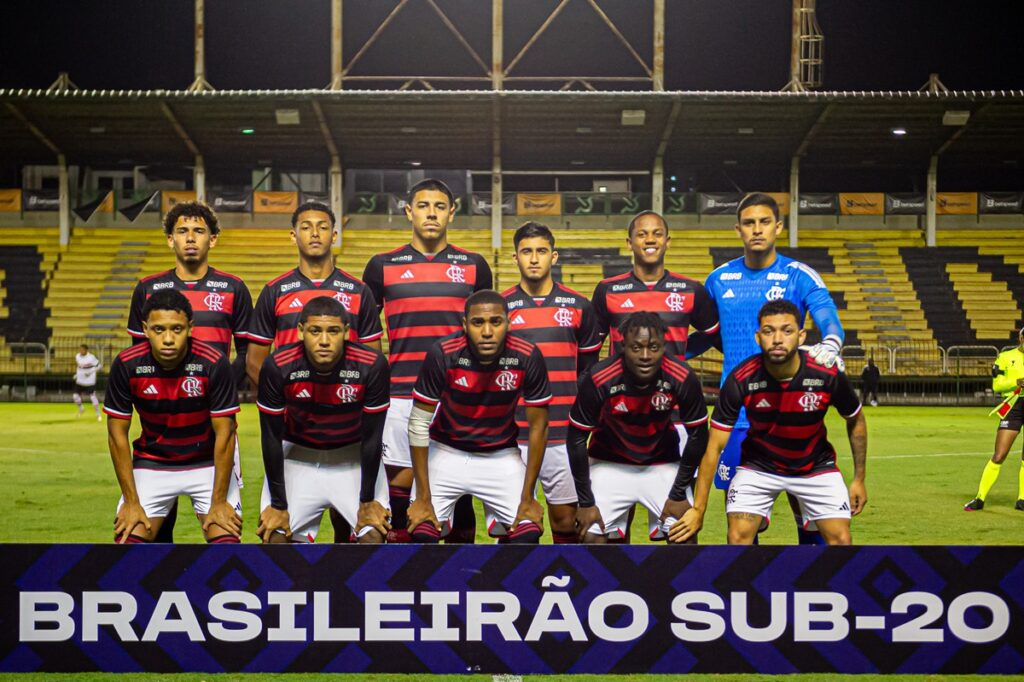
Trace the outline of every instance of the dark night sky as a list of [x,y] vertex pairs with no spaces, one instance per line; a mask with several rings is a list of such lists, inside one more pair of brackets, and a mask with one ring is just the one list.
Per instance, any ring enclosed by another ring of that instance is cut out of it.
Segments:
[[[825,90],[918,89],[933,71],[952,89],[1007,89],[1024,87],[1019,32],[1024,16],[1024,2],[939,2],[935,0],[818,0],[818,19],[825,37]],[[107,0],[101,3],[64,0],[12,0],[4,3],[0,34],[0,87],[46,87],[63,70],[82,88],[185,88],[192,80],[192,0]],[[780,89],[788,77],[790,2],[786,0],[666,0],[666,71],[668,89]],[[329,0],[207,0],[207,76],[216,88],[320,88],[329,81]],[[355,71],[364,74],[429,72],[480,75],[480,71],[422,0],[413,0],[397,17],[385,39],[369,50]],[[583,0],[574,0],[516,70],[515,74],[635,74],[618,45]],[[490,4],[487,0],[438,0],[485,61],[489,61]],[[506,0],[506,61],[517,51],[558,0]],[[346,0],[345,52],[347,60],[397,2],[392,0]],[[601,0],[600,4],[648,60],[651,30],[649,3],[638,0]]]

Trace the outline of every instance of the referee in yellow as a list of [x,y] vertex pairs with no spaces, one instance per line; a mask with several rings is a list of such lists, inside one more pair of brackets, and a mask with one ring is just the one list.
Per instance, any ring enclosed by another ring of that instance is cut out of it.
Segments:
[[[1024,400],[1019,399],[1024,388],[1024,327],[1018,333],[1018,347],[1003,352],[998,355],[992,368],[992,389],[1003,396],[1003,405],[999,408],[1000,420],[996,436],[994,453],[984,468],[976,497],[963,506],[965,511],[975,511],[983,509],[986,497],[998,478],[1003,463],[1024,423]],[[1024,461],[1023,459],[1018,476],[1018,498],[1015,504],[1015,510],[1024,511]]]

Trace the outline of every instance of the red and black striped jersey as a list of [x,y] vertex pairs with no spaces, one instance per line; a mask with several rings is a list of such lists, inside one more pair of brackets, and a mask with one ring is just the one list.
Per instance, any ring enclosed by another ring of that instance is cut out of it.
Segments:
[[828,407],[832,404],[845,419],[855,416],[861,408],[861,404],[845,374],[834,368],[827,368],[811,360],[805,351],[798,351],[801,359],[800,368],[792,379],[781,383],[768,373],[760,354],[751,357],[737,365],[723,384],[718,402],[712,415],[711,427],[730,432],[737,420],[741,408],[745,408],[750,425],[748,433],[741,446],[741,466],[779,475],[799,476],[837,470],[835,449],[828,440],[824,420]]
[[307,358],[304,345],[300,343],[277,350],[267,358],[260,373],[257,406],[260,411],[269,414],[284,415],[284,439],[317,450],[336,449],[362,440],[362,414],[387,411],[390,403],[389,397],[388,364],[382,352],[358,343],[350,342],[345,345],[342,357],[336,366],[327,373],[318,372]]
[[435,343],[428,352],[413,391],[413,398],[431,405],[440,404],[430,427],[430,435],[432,439],[458,449],[473,452],[489,452],[517,445],[518,429],[515,422],[516,405],[521,397],[528,407],[547,406],[551,397],[543,355],[536,346],[511,334],[506,336],[503,350],[494,362],[483,366],[472,352],[465,334],[460,332]]
[[173,269],[145,277],[136,284],[131,300],[127,330],[136,344],[147,342],[142,326],[141,314],[145,303],[152,294],[165,289],[173,289],[183,292],[193,308],[193,324],[192,337],[213,346],[227,356],[230,351],[231,341],[234,336],[236,350],[239,354],[243,352],[248,338],[248,328],[252,315],[253,305],[250,292],[244,282],[238,277],[210,267],[205,276],[197,281],[189,282],[181,280]]
[[365,343],[376,341],[383,335],[376,301],[364,282],[337,268],[322,282],[317,283],[305,276],[297,268],[287,272],[266,284],[258,297],[249,334],[251,341],[264,345],[274,344],[277,349],[298,342],[297,326],[304,305],[314,298],[321,296],[330,296],[341,302],[350,316],[350,340]]
[[685,357],[686,347],[690,326],[710,335],[720,327],[717,308],[700,282],[666,270],[659,282],[649,285],[643,282],[631,271],[620,275],[604,279],[596,286],[592,300],[600,332],[611,337],[609,357],[622,350],[622,340],[617,327],[629,314],[640,311],[657,313],[664,321],[668,328],[665,341],[667,351],[681,358]]
[[410,243],[397,249],[373,256],[366,265],[363,277],[385,315],[388,334],[392,397],[409,398],[427,352],[436,341],[461,329],[465,301],[474,291],[492,288],[492,274],[486,260],[479,254],[461,249],[450,244],[436,254],[429,256],[420,253]]
[[185,358],[176,368],[169,370],[162,368],[152,354],[149,343],[135,345],[119,354],[112,364],[104,401],[104,410],[110,417],[131,420],[133,410],[139,414],[142,430],[140,437],[133,442],[133,461],[136,468],[189,468],[212,465],[215,441],[210,418],[230,416],[239,411],[237,393],[227,357],[212,346],[198,340],[191,340]]
[[[546,364],[551,391],[553,396],[549,408],[549,444],[566,442],[569,410],[577,393],[577,369],[579,353],[599,352],[602,342],[589,299],[558,282],[543,301],[537,301],[518,285],[503,292],[509,313],[510,331],[539,347]],[[528,443],[529,432],[524,403],[520,401],[516,416],[520,443]]]
[[663,357],[660,373],[647,387],[640,389],[635,386],[620,354],[607,358],[592,367],[581,383],[579,393],[570,413],[570,420],[576,428],[593,432],[589,442],[588,455],[595,459],[628,464],[646,465],[679,461],[679,434],[673,423],[673,410],[677,409],[685,426],[694,427],[706,422],[708,417],[700,381],[684,360],[666,353]]

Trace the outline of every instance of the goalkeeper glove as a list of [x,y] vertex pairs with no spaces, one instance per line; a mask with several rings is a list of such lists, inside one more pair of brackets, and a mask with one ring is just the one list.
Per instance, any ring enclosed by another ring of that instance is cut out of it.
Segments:
[[813,346],[809,350],[809,356],[819,364],[829,368],[836,366],[840,372],[845,372],[845,364],[841,357],[841,342],[838,337],[830,335],[826,337],[819,343]]

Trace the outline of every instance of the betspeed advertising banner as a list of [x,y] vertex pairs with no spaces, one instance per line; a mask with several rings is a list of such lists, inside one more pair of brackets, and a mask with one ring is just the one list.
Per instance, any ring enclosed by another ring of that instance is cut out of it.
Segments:
[[823,547],[509,546],[222,546],[4,545],[0,573],[0,671],[182,671],[516,673],[991,673],[1024,673],[1024,547]]

